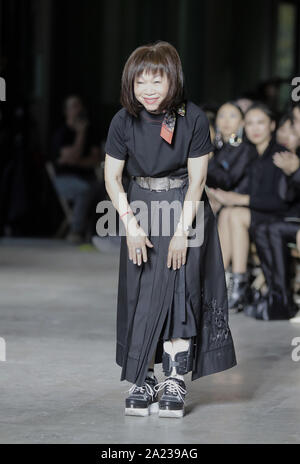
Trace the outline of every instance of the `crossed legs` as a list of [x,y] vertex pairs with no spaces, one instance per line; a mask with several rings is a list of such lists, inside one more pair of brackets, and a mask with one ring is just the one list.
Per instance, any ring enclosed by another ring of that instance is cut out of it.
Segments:
[[221,210],[218,223],[220,241],[222,250],[225,271],[232,262],[232,271],[235,273],[246,273],[249,249],[249,232],[251,217],[249,208],[241,207],[226,207]]

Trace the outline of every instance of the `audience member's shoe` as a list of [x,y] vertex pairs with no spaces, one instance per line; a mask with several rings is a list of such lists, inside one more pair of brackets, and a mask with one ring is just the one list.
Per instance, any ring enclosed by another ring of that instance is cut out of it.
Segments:
[[186,386],[184,380],[179,379],[175,377],[168,377],[167,379],[156,386],[156,390],[157,392],[162,389],[164,389],[163,394],[159,402],[159,417],[163,417],[180,418],[184,416],[185,409],[184,408],[184,404],[186,392]]
[[285,304],[280,294],[272,293],[264,296],[260,298],[257,302],[246,305],[244,309],[244,314],[247,316],[255,318],[255,319],[268,321],[275,320],[290,320],[298,313],[298,307],[292,300]]
[[147,416],[150,414],[158,412],[158,396],[157,392],[155,388],[158,383],[156,376],[151,377],[147,376],[143,386],[141,387],[134,385],[129,389],[129,395],[125,402],[125,415],[136,416]]
[[232,281],[231,281],[228,293],[228,308],[230,311],[234,311],[238,312],[242,311],[244,306],[248,303],[249,297],[249,292],[250,290],[248,280],[248,273],[233,273],[232,276]]
[[266,297],[261,297],[261,299],[257,301],[250,304],[245,305],[244,309],[244,313],[246,316],[261,320],[269,320],[268,307],[268,298]]
[[67,236],[66,238],[67,242],[73,245],[79,245],[83,243],[84,241],[84,240],[82,235],[78,233],[70,232]]

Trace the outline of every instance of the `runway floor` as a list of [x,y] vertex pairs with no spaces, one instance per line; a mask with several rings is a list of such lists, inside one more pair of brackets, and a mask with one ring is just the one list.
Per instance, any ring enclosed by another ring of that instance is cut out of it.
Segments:
[[[115,253],[108,254],[67,246],[62,242],[9,240],[0,243],[0,260],[1,312],[0,336],[6,341],[6,361],[0,362],[0,443],[142,443],[165,444],[232,443],[300,443],[300,363],[292,360],[291,353],[294,348],[291,344],[294,337],[300,337],[300,324],[292,324],[288,321],[260,322],[247,318],[242,314],[230,316],[230,324],[236,347],[238,364],[235,368],[191,382],[189,373],[187,377],[188,394],[186,399],[187,413],[183,419],[164,419],[154,416],[144,418],[128,417],[123,415],[124,402],[130,383],[120,381],[120,369],[115,363],[115,320],[119,255]],[[157,367],[159,379],[163,378],[160,366]]]

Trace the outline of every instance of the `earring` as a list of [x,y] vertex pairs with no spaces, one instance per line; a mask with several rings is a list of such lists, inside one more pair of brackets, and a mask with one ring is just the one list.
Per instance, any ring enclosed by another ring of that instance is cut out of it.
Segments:
[[238,146],[242,143],[243,129],[243,128],[244,127],[240,126],[236,134],[234,133],[230,135],[229,141],[230,145],[237,147]]
[[219,149],[221,149],[222,148],[224,143],[223,140],[221,133],[218,127],[216,127],[216,132],[214,142],[215,146]]

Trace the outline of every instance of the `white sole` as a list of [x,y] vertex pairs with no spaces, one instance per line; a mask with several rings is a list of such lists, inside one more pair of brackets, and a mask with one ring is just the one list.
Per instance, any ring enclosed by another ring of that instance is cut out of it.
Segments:
[[159,409],[159,417],[168,418],[181,418],[184,416],[185,412],[184,408],[180,410],[163,409]]
[[152,403],[148,408],[125,408],[125,415],[131,416],[135,416],[144,417],[157,413],[159,410],[159,406],[157,401],[156,403]]

